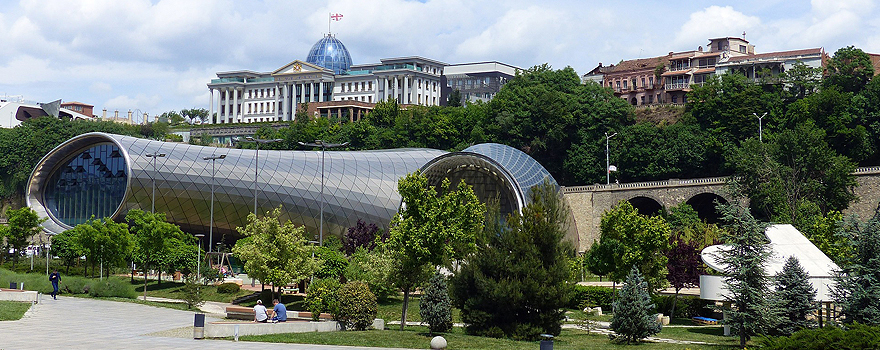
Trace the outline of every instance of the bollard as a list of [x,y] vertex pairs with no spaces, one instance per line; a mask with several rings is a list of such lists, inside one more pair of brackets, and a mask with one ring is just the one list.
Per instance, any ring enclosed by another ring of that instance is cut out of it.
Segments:
[[540,343],[540,350],[553,350],[553,335],[549,334],[541,334],[541,337],[545,338]]
[[19,285],[19,290],[24,290],[24,282],[20,282]]
[[239,339],[239,326],[237,323],[234,327],[234,341],[236,341],[236,343]]
[[205,315],[206,314],[196,313],[194,320],[194,339],[203,339],[204,337]]

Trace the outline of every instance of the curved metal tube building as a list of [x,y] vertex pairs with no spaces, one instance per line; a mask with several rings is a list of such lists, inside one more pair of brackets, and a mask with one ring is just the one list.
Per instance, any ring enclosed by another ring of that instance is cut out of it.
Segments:
[[[168,221],[180,225],[185,232],[205,233],[209,231],[212,183],[214,187],[214,241],[226,234],[227,239],[238,237],[235,228],[246,224],[246,216],[254,211],[254,195],[260,214],[282,205],[282,219],[306,226],[307,231],[318,233],[322,193],[321,172],[322,155],[320,151],[287,151],[217,148],[157,141],[103,133],[88,133],[70,139],[49,152],[36,166],[28,182],[26,201],[40,216],[49,218],[42,226],[50,233],[59,233],[94,217],[109,217],[119,221],[131,208],[149,211],[154,204],[157,212],[166,213]],[[325,234],[340,235],[359,220],[387,227],[401,203],[396,182],[407,174],[421,169],[434,186],[447,177],[454,182],[464,179],[482,200],[499,197],[503,212],[519,211],[526,205],[530,188],[546,179],[555,185],[555,180],[539,163],[521,151],[499,144],[482,144],[454,153],[430,149],[401,149],[374,151],[331,151],[325,153],[323,196]],[[224,155],[226,159],[211,161],[203,158]],[[164,157],[149,156],[163,153]]]

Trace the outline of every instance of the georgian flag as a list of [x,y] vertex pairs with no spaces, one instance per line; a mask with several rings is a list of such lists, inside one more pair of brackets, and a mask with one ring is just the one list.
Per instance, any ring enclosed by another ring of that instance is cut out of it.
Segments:
[[343,17],[343,15],[338,13],[334,14],[331,14],[330,17],[332,20],[337,21],[341,20]]

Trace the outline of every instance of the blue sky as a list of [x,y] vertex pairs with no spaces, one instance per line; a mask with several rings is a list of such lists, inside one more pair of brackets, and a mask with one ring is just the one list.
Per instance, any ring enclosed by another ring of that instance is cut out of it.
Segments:
[[382,58],[417,55],[450,63],[495,60],[525,68],[546,62],[556,68],[571,66],[582,75],[600,63],[615,63],[621,60],[662,55],[672,51],[691,50],[708,43],[708,38],[745,35],[759,53],[786,50],[821,47],[830,53],[850,44],[872,53],[880,53],[880,10],[874,0],[756,1],[593,1],[369,0],[296,1],[170,0],[0,0],[0,96],[12,96],[41,102],[59,99],[94,104],[97,115],[101,109],[144,112],[152,115],[187,108],[208,108],[207,82],[219,71],[238,70],[271,71],[297,59],[304,60],[310,47],[326,33],[329,13],[343,13],[343,20],[333,23],[332,31],[348,48],[355,64],[378,62]]

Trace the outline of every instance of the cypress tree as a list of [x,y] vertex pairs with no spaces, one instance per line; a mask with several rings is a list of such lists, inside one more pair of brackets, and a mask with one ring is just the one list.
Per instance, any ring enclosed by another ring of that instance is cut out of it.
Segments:
[[460,269],[451,280],[452,299],[455,306],[461,309],[462,321],[467,325],[465,329],[469,334],[496,337],[537,340],[542,333],[559,335],[564,317],[564,309],[570,302],[573,292],[572,278],[569,261],[574,257],[574,251],[570,243],[563,239],[566,229],[568,210],[558,189],[546,182],[531,189],[529,202],[520,215],[514,214],[503,221],[499,215],[490,215],[487,219],[485,241],[478,252],[464,260]]
[[612,303],[613,314],[610,329],[614,330],[617,334],[615,339],[622,342],[633,343],[660,332],[662,325],[658,323],[653,311],[655,307],[651,300],[648,290],[648,285],[637,268],[633,266],[618,294],[617,300]]
[[782,271],[775,276],[775,287],[774,298],[778,305],[780,316],[780,321],[773,331],[774,334],[788,336],[801,329],[814,327],[815,321],[806,318],[818,308],[815,301],[816,291],[809,282],[809,277],[796,258],[792,256],[787,259]]
[[438,272],[432,277],[425,289],[419,304],[421,317],[424,322],[428,323],[431,336],[436,332],[445,332],[452,328],[452,322],[451,301],[449,295],[445,276]]

